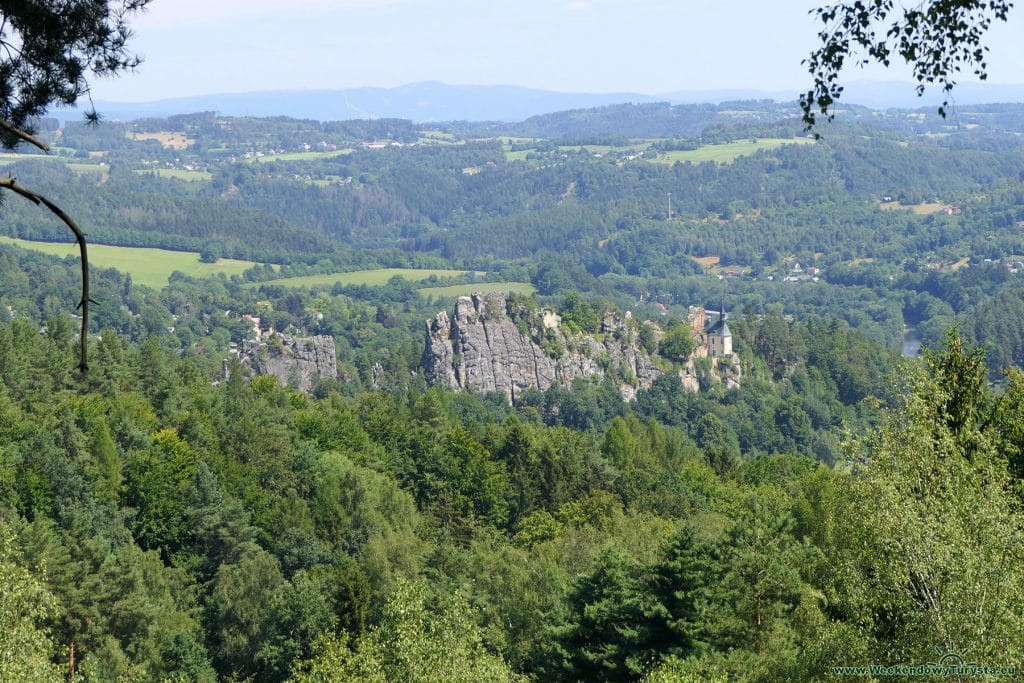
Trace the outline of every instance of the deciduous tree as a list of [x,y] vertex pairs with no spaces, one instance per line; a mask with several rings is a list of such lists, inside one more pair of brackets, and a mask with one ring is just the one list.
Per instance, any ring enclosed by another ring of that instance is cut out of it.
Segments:
[[926,0],[905,8],[890,0],[854,0],[821,7],[811,12],[825,25],[818,35],[821,42],[805,62],[814,82],[812,89],[799,97],[805,123],[813,127],[818,113],[833,118],[835,101],[842,95],[839,73],[849,60],[861,66],[874,62],[888,67],[894,57],[899,57],[911,67],[919,95],[923,93],[927,84],[939,84],[946,98],[938,111],[943,117],[958,76],[965,68],[984,81],[987,75],[986,47],[983,38],[994,21],[1005,21],[1013,3],[1006,0]]

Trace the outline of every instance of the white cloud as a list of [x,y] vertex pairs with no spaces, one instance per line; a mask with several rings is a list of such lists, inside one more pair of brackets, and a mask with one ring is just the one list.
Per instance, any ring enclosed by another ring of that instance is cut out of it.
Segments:
[[155,29],[187,26],[191,27],[217,25],[239,18],[269,15],[306,15],[324,12],[395,4],[398,0],[289,0],[214,0],[178,0],[166,1],[152,3],[147,10],[130,22],[140,29]]

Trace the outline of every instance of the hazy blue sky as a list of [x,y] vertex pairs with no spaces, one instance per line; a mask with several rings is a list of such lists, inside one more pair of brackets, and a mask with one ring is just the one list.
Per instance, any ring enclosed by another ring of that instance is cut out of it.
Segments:
[[[94,84],[94,99],[142,101],[187,95],[260,90],[393,86],[424,80],[439,80],[454,84],[508,84],[564,91],[593,92],[628,91],[655,94],[684,90],[751,88],[772,91],[806,89],[809,80],[799,63],[812,48],[817,27],[807,11],[819,3],[797,0],[156,0],[136,22],[134,48],[146,58],[138,73]],[[991,35],[990,82],[1024,83],[1024,19],[1020,8]],[[903,79],[907,71],[850,70],[849,79]]]

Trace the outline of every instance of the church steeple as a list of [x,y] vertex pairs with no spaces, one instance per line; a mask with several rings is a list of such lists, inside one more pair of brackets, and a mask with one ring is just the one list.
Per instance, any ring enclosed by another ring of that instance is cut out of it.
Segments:
[[707,330],[709,355],[712,357],[724,357],[732,355],[732,336],[726,321],[726,313],[724,299],[723,295],[718,321],[712,324]]

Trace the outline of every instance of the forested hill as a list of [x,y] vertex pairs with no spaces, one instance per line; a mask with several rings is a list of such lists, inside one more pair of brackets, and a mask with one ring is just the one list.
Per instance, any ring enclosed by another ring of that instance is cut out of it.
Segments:
[[566,93],[512,86],[479,86],[451,85],[435,81],[425,81],[392,88],[365,87],[336,90],[298,90],[271,92],[226,93],[141,103],[96,102],[96,109],[108,119],[127,121],[143,117],[166,116],[182,112],[213,110],[232,116],[286,116],[303,119],[332,120],[366,118],[402,118],[420,122],[455,120],[485,120],[518,121],[539,114],[579,107],[592,107],[621,102],[648,102],[656,99],[639,93]]
[[577,109],[534,116],[520,122],[478,124],[471,122],[443,123],[438,125],[443,129],[467,133],[476,132],[558,140],[577,139],[697,136],[710,127],[732,124],[775,122],[796,117],[798,109],[795,103],[782,104],[765,100],[728,102],[717,104],[682,104],[674,105],[664,102],[614,104],[598,108]]
[[[675,104],[714,103],[793,98],[795,93],[742,89],[683,91],[654,95],[631,92],[605,93],[558,92],[504,85],[480,86],[447,84],[435,81],[424,81],[390,88],[315,89],[214,94],[143,102],[114,102],[97,100],[95,106],[104,119],[126,122],[141,118],[168,117],[182,112],[217,111],[226,116],[285,116],[301,119],[331,120],[348,119],[403,118],[420,123],[452,121],[483,121],[520,122],[532,117],[573,109],[586,109],[626,103],[641,104],[668,102]],[[917,107],[925,103],[932,113],[939,102],[918,103],[910,83],[854,81],[848,84],[844,100],[882,110]],[[959,83],[957,103],[972,108],[985,102],[1015,102],[1021,100],[1022,86]],[[75,120],[77,112],[61,118]]]
[[[959,109],[943,120],[931,112],[844,110],[817,142],[807,136],[788,106],[761,101],[712,106],[631,105],[572,111],[531,120],[532,132],[443,127],[393,120],[331,122],[225,117],[208,112],[94,127],[43,121],[41,133],[57,147],[54,156],[20,153],[9,157],[10,169],[25,183],[63,201],[99,243],[191,250],[205,255],[274,263],[287,275],[312,275],[377,266],[416,266],[487,273],[485,280],[530,284],[549,297],[577,290],[656,317],[655,304],[680,307],[715,301],[727,290],[736,310],[797,316],[838,316],[887,348],[898,348],[906,324],[916,325],[926,344],[936,345],[957,316],[965,321],[964,333],[988,347],[994,379],[1007,362],[1021,364],[1021,343],[1013,333],[1016,307],[1005,308],[1005,324],[975,324],[978,315],[1015,293],[1024,252],[1021,240],[1024,106],[984,105]],[[64,229],[27,202],[6,202],[4,232],[26,239],[61,240]],[[273,279],[268,268],[251,271],[248,279]]]
[[[748,102],[706,108],[651,104],[568,111],[504,128],[483,124],[428,125],[393,119],[332,122],[196,113],[95,126],[39,121],[50,156],[20,148],[2,158],[11,173],[77,218],[91,239],[90,372],[77,372],[81,264],[52,243],[69,237],[47,212],[11,194],[0,210],[0,680],[428,681],[443,673],[458,681],[820,681],[846,666],[918,664],[953,655],[1007,672],[1024,661],[1024,374],[1024,106],[978,106],[945,121],[925,112],[848,109],[815,141],[782,104]],[[330,336],[326,377],[289,371],[298,349],[323,354]],[[902,360],[919,338],[927,349],[920,358]]]

